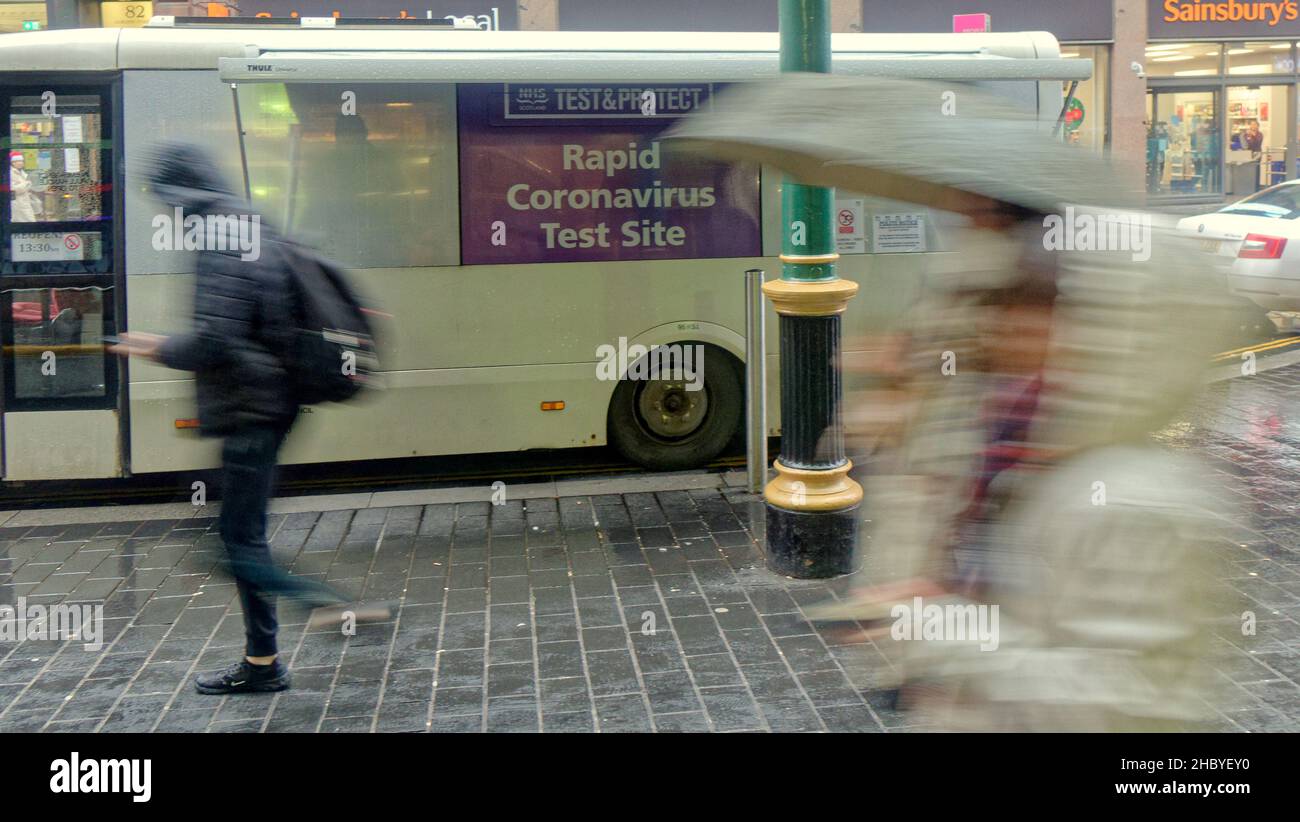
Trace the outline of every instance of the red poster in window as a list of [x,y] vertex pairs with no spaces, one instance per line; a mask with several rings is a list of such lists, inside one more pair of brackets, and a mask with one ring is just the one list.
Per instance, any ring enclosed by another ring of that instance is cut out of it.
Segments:
[[1266,101],[1259,104],[1259,118],[1262,120],[1268,120],[1269,116],[1269,105]]

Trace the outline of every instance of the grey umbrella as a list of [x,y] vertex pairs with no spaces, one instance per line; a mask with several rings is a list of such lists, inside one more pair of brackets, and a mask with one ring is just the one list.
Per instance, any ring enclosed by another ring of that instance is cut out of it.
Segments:
[[[1219,350],[1227,327],[1226,290],[1202,255],[1161,216],[1132,211],[1136,197],[1105,161],[1085,149],[1060,143],[1051,136],[1052,122],[1040,122],[1013,104],[972,87],[926,81],[791,73],[773,82],[731,88],[718,96],[711,111],[692,116],[666,135],[680,147],[735,160],[758,161],[782,168],[804,182],[946,209],[953,188],[1058,216],[1066,210],[1099,224],[1117,217],[1129,217],[1136,245],[1108,246],[1106,231],[1095,234],[1093,246],[1052,247],[1052,271],[1061,296],[1051,372],[1061,383],[1042,404],[1051,410],[1051,425],[1040,425],[1036,441],[1063,448],[1080,448],[1145,434],[1166,424],[1197,387],[1209,355]],[[986,247],[968,246],[952,259],[952,275],[930,282],[936,290],[983,288],[1023,279],[1027,256],[993,262]],[[1021,249],[1041,254],[1048,249],[1046,223],[1031,219],[1020,224],[1015,239]]]
[[[906,673],[955,683],[961,710],[995,716],[1022,715],[1025,728],[1150,728],[1197,707],[1188,672],[1196,598],[1164,597],[1153,586],[1195,591],[1202,542],[1184,550],[1178,543],[1215,520],[1196,508],[1197,491],[1180,486],[1162,451],[1147,446],[1148,436],[1171,422],[1200,387],[1202,373],[1227,327],[1226,290],[1213,278],[1208,256],[1197,252],[1164,221],[1150,214],[1116,214],[1136,204],[1134,193],[1093,153],[1052,140],[1048,124],[973,89],[913,81],[789,75],[774,83],[737,88],[720,95],[712,112],[691,118],[669,134],[684,146],[734,160],[760,161],[783,169],[803,181],[944,209],[954,189],[1048,213],[1069,205],[1095,224],[1121,216],[1136,217],[1137,243],[1114,245],[1101,237],[1047,253],[1046,221],[1024,220],[1012,231],[982,232],[981,244],[966,242],[949,258],[963,281],[988,266],[1006,269],[1006,277],[1023,280],[1037,264],[1051,273],[1059,290],[1042,388],[1024,444],[1036,451],[1038,465],[1000,476],[1016,493],[976,551],[996,560],[997,598],[1010,603],[996,655],[954,642],[876,646],[897,659]],[[910,461],[896,476],[881,477],[885,497],[867,497],[873,532],[863,583],[894,582],[941,567],[947,529],[956,530],[989,429],[976,413],[987,389],[982,380],[947,384],[970,375],[941,376],[934,357],[915,372],[922,395],[902,449]],[[813,620],[893,620],[920,595],[934,603],[940,592],[912,581],[804,611]],[[936,327],[933,343],[942,344],[975,326],[973,314],[946,309],[945,300],[919,316]],[[1047,579],[1058,599],[1043,599]]]
[[1124,207],[1139,204],[1106,163],[1087,149],[1063,144],[1051,134],[1056,112],[1043,121],[1008,100],[962,84],[875,77],[850,77],[816,74],[787,74],[775,81],[738,86],[719,93],[710,111],[688,118],[665,135],[679,147],[730,159],[765,163],[787,171],[804,182],[942,208],[952,188],[1045,212],[1054,211],[1063,202]]

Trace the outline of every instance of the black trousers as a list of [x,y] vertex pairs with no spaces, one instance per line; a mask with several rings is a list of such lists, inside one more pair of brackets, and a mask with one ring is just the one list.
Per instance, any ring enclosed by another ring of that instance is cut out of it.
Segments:
[[293,575],[274,565],[267,540],[267,510],[274,487],[277,453],[290,428],[290,424],[249,427],[228,435],[223,442],[222,504],[219,521],[220,533],[227,551],[229,570],[236,582],[244,614],[247,656],[269,656],[277,653],[276,637],[278,629],[276,606],[277,595],[284,594],[300,600],[312,607],[346,602],[347,598],[322,582]]

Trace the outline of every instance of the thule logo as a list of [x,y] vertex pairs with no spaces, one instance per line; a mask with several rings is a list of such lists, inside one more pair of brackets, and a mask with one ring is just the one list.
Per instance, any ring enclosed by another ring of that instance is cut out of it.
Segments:
[[52,793],[122,793],[132,795],[132,802],[148,802],[151,797],[151,759],[81,759],[78,752],[71,752],[69,759],[55,759],[50,766],[51,772],[50,789]]
[[273,68],[269,65],[246,64],[247,71],[252,72],[270,72]]

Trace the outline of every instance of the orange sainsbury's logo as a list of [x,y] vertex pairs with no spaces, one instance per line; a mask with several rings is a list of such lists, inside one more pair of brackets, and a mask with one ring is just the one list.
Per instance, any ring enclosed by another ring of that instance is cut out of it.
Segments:
[[1164,0],[1165,22],[1195,22],[1250,21],[1266,22],[1270,26],[1276,26],[1281,20],[1293,21],[1300,17],[1300,5],[1294,0],[1282,0],[1275,2],[1239,2],[1235,0],[1227,0],[1223,2],[1202,2],[1198,0]]

